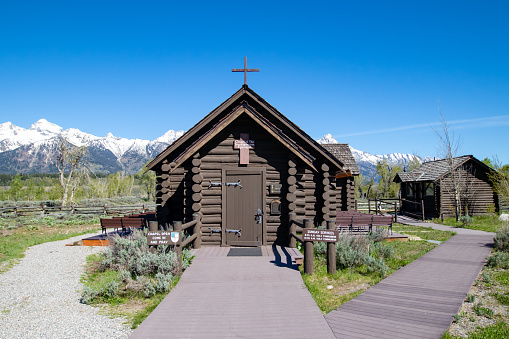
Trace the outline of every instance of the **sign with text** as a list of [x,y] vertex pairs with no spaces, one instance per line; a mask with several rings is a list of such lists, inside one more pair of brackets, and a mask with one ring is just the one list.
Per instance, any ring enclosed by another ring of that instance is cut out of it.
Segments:
[[147,241],[149,246],[152,245],[170,245],[179,244],[181,243],[181,239],[180,232],[170,231],[149,231],[147,234]]
[[255,141],[253,140],[234,140],[234,148],[237,149],[254,149],[255,147]]
[[328,242],[337,242],[338,240],[339,232],[338,230],[316,229],[303,229],[302,236],[302,240],[305,241],[310,241],[315,242],[313,241]]

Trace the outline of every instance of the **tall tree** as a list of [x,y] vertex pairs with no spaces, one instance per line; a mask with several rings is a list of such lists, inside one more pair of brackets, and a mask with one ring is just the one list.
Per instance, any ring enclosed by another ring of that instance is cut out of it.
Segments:
[[147,195],[147,201],[150,201],[155,199],[155,189],[156,177],[155,172],[151,171],[147,171],[147,169],[146,164],[145,164],[136,175],[137,178],[140,182],[144,190],[144,191]]
[[460,217],[462,209],[461,193],[462,190],[460,176],[460,172],[454,167],[454,158],[458,156],[458,152],[461,144],[460,139],[454,135],[454,131],[450,129],[446,118],[439,104],[438,110],[440,114],[441,130],[434,130],[440,142],[440,147],[441,157],[446,160],[450,180],[442,180],[441,185],[442,189],[446,189],[453,197],[454,203],[454,209],[456,220],[457,222]]
[[377,173],[380,177],[378,187],[378,191],[382,198],[396,197],[399,190],[399,185],[393,181],[397,173],[402,171],[400,166],[389,163],[385,158],[383,161],[379,161],[376,167]]
[[83,164],[84,159],[87,153],[87,146],[76,146],[71,144],[64,138],[60,136],[57,146],[56,166],[59,173],[59,184],[62,192],[61,199],[61,205],[65,206],[67,202],[69,190],[71,186],[71,182],[74,174]]

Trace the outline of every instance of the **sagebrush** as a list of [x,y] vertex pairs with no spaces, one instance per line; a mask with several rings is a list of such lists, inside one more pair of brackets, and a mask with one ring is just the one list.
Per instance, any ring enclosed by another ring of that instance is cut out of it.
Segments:
[[[169,292],[178,271],[178,257],[173,248],[166,246],[158,246],[156,251],[152,253],[147,243],[146,231],[135,230],[126,237],[116,236],[109,238],[110,246],[101,255],[100,270],[104,272],[114,272],[112,280],[104,284],[97,284],[93,287],[86,285],[82,293],[82,303],[91,303],[101,298],[107,299],[116,297],[124,293],[132,293],[150,297],[159,292]],[[189,267],[192,256],[189,250],[183,249],[182,269]]]

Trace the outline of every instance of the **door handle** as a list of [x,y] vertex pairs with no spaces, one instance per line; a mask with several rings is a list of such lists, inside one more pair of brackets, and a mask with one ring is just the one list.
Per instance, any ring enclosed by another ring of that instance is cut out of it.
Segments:
[[256,223],[259,224],[263,223],[262,222],[262,213],[261,209],[258,209],[257,212],[257,214],[255,214]]

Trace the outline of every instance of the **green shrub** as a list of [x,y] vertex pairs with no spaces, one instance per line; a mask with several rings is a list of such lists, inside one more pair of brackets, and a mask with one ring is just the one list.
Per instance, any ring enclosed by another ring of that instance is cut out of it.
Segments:
[[509,225],[508,225],[501,227],[497,232],[494,238],[494,240],[495,248],[502,251],[509,252]]
[[371,255],[378,250],[372,250],[378,248],[383,252],[388,255],[390,254],[392,248],[385,249],[383,244],[374,243],[374,239],[380,239],[380,235],[357,236],[346,234],[340,234],[336,246],[336,264],[340,269],[358,267],[365,265],[368,272],[378,272],[381,276],[385,276],[390,268],[385,264],[382,254],[382,258],[375,258]]
[[119,285],[120,284],[116,281],[109,281],[105,286],[104,291],[103,293],[106,298],[111,298],[115,296],[116,296]]
[[487,265],[490,267],[496,268],[496,267],[504,269],[509,269],[509,253],[505,252],[495,252],[489,257],[487,261]]
[[466,302],[471,303],[473,303],[475,301],[476,297],[475,295],[467,294],[466,301]]
[[471,216],[465,215],[460,217],[460,220],[463,226],[467,226],[472,224],[474,220]]
[[375,257],[379,257],[385,259],[385,260],[391,258],[394,254],[394,247],[388,244],[385,244],[381,242],[375,242],[371,248],[372,253]]
[[483,316],[491,319],[492,317],[493,319],[494,314],[493,310],[490,309],[482,306],[482,305],[480,302],[475,305],[474,305],[473,309],[476,313],[479,316]]

